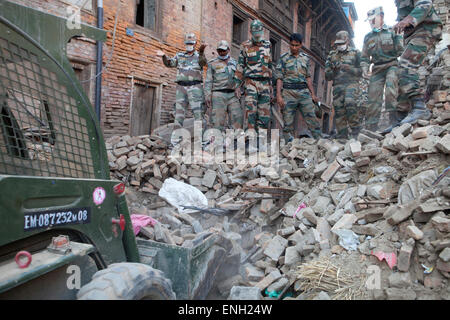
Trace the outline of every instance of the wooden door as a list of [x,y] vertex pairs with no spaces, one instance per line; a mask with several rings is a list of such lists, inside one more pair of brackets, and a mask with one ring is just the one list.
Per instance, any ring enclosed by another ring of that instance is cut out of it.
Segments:
[[135,85],[134,90],[134,95],[132,108],[131,115],[131,122],[130,124],[131,128],[130,132],[131,136],[147,135],[151,133],[152,127],[152,123],[155,123],[154,107],[155,95],[155,88],[141,85]]

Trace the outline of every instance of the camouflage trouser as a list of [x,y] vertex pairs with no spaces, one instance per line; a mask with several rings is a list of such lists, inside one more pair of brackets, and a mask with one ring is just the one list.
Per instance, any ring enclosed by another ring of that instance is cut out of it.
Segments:
[[222,131],[224,129],[227,117],[227,114],[234,129],[242,129],[243,121],[243,114],[241,106],[239,101],[233,92],[228,93],[224,92],[216,91],[212,93],[212,112],[211,119],[213,127]]
[[422,25],[415,30],[414,33],[405,39],[405,50],[399,60],[400,71],[399,76],[399,92],[398,103],[404,108],[409,108],[409,101],[415,98],[424,98],[424,90],[420,87],[419,69],[429,51],[435,44],[442,33],[442,27],[434,25]]
[[294,136],[294,122],[297,109],[299,109],[306,123],[314,138],[318,138],[320,136],[321,132],[320,124],[316,116],[315,111],[315,107],[312,100],[311,95],[308,89],[299,90],[291,89],[283,89],[283,99],[286,104],[283,111],[284,131],[285,139],[289,139],[290,136]]
[[353,130],[360,128],[360,115],[357,109],[357,97],[359,90],[359,85],[357,81],[353,83],[341,84],[337,84],[333,86],[333,104],[335,112],[336,126],[337,134],[336,138],[348,138],[348,133],[349,126]]
[[258,81],[246,78],[245,83],[245,89],[246,93],[245,98],[245,104],[246,108],[245,113],[245,120],[247,123],[247,129],[253,129],[257,130],[259,127],[264,129],[268,129],[271,115],[270,108],[270,104],[272,88],[271,82],[270,80]]
[[185,116],[185,112],[189,104],[191,108],[196,122],[197,121],[202,121],[203,117],[203,88],[201,83],[197,85],[189,86],[183,86],[177,85],[176,96],[176,104],[175,123],[177,123],[182,127],[184,122]]
[[398,71],[399,69],[397,65],[392,65],[385,68],[380,67],[380,70],[376,70],[376,73],[373,73],[370,79],[368,107],[366,115],[366,126],[370,129],[377,129],[378,124],[381,114],[383,99],[383,92],[384,94],[385,108],[387,112],[391,112],[397,110],[398,86]]

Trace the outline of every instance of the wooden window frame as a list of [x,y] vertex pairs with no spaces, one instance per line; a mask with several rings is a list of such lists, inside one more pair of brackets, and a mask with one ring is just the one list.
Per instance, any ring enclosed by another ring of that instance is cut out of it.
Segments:
[[[284,32],[291,34],[294,29],[294,14],[293,5],[294,1],[290,0],[281,0],[283,1],[275,0],[259,0],[259,14],[267,20],[276,25]],[[288,1],[288,9],[285,7],[278,7],[275,1],[279,1],[281,5],[286,4],[286,1]],[[279,11],[281,11],[282,16],[280,19]],[[276,7],[279,10],[275,10]]]
[[[232,30],[232,43],[237,45],[240,46],[242,42],[246,41],[248,37],[249,30],[248,23],[248,17],[242,12],[238,9],[237,8],[233,8],[232,17],[233,17]],[[234,35],[234,19],[235,17],[242,21],[242,27],[240,31],[240,37],[239,42],[235,42]]]
[[[97,9],[97,0],[90,0],[92,8],[90,9],[85,8],[81,8],[81,12],[82,11],[89,13],[93,15],[96,15]],[[70,0],[60,0],[64,3],[70,5],[76,5],[75,3]],[[83,3],[81,1],[81,0],[79,2]]]
[[274,42],[275,40],[276,43],[275,47],[272,43],[272,59],[275,64],[276,61],[277,63],[281,56],[281,37],[277,34],[271,31],[270,32],[270,37],[269,37],[271,44],[273,40]]
[[[162,25],[163,1],[161,0],[155,0],[156,7],[155,12],[155,28],[154,30],[147,27],[137,24],[137,20],[136,22],[137,15],[138,1],[148,1],[146,0],[135,0],[134,18],[134,22],[135,28],[146,33],[149,33],[153,36],[157,38],[161,38],[162,34]],[[144,24],[145,26],[145,11],[144,13]]]

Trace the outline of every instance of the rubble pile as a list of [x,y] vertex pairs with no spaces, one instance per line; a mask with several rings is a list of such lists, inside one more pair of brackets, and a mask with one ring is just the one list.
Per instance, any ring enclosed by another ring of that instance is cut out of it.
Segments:
[[[170,156],[170,149],[165,141],[155,136],[127,137],[113,137],[107,140],[108,154],[112,176],[127,183],[132,187],[128,197],[131,213],[148,215],[158,221],[155,227],[143,227],[139,237],[181,246],[192,246],[193,241],[208,232],[217,233],[232,243],[222,270],[216,274],[216,296],[226,299],[422,299],[449,299],[450,249],[450,112],[443,107],[434,109],[434,118],[430,121],[420,121],[414,126],[409,124],[398,127],[385,136],[364,129],[357,138],[342,143],[332,140],[297,139],[280,147],[279,167],[272,166],[263,155],[258,164],[235,164],[187,165]],[[157,194],[169,177],[197,188],[208,199],[208,209],[186,211],[175,208]],[[329,279],[330,284],[312,285],[308,278],[315,279]],[[370,282],[371,272],[378,267],[380,279]],[[354,278],[339,278],[346,273]],[[342,294],[351,287],[352,294]],[[140,191],[141,198],[133,191]],[[211,208],[225,210],[215,212]]]

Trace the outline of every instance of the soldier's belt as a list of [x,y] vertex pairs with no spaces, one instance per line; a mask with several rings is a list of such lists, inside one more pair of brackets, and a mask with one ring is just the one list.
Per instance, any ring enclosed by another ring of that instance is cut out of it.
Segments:
[[192,86],[197,85],[202,83],[202,81],[181,81],[177,82],[178,85],[183,86]]
[[304,83],[283,83],[283,87],[284,89],[288,89],[301,90],[306,89],[308,88],[306,84]]
[[235,92],[235,90],[231,89],[217,89],[212,91],[216,92],[231,93]]
[[272,79],[268,77],[267,77],[249,77],[250,80],[257,81],[268,81]]

